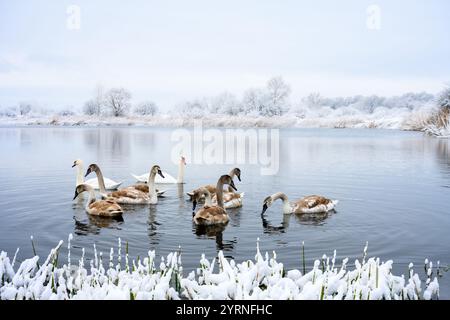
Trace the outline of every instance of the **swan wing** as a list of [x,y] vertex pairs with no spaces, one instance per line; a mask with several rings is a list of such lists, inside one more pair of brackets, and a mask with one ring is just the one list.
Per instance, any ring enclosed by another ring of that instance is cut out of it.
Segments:
[[163,171],[164,178],[158,175],[156,175],[155,179],[155,183],[162,184],[168,184],[177,183],[177,179],[172,176],[166,172]]
[[321,196],[314,195],[308,196],[303,198],[295,203],[295,212],[308,213],[317,213],[326,212],[332,210],[338,201],[328,199]]
[[196,224],[213,224],[224,223],[228,222],[228,215],[227,215],[225,210],[222,208],[216,206],[212,206],[210,207],[205,207],[198,210],[193,219]]
[[111,179],[105,178],[104,180],[106,189],[111,189],[109,190],[117,189],[123,182],[124,181],[117,182]]
[[89,205],[91,215],[92,214],[102,216],[114,216],[122,214],[123,212],[122,208],[115,202],[110,200],[99,200],[101,201],[96,201]]
[[[122,183],[123,182],[117,182],[113,180],[108,178],[104,178],[105,186],[106,189],[113,190],[118,188]],[[93,178],[85,181],[84,184],[87,184],[93,188],[97,190],[99,189],[98,179],[97,178]]]
[[163,194],[168,190],[160,190],[156,189],[157,195],[159,197],[163,196]]
[[149,173],[145,173],[147,174],[138,175],[132,174],[130,175],[134,177],[132,178],[135,178],[138,182],[142,182],[147,183],[148,181]]

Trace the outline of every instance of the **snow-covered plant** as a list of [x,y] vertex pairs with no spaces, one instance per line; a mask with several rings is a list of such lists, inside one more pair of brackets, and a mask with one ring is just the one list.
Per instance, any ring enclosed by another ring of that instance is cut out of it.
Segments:
[[439,95],[437,99],[437,105],[439,109],[432,115],[427,123],[424,127],[423,131],[430,135],[438,137],[450,137],[450,87],[446,87]]
[[130,104],[131,94],[130,92],[123,88],[111,88],[105,95],[105,100],[106,106],[109,110],[112,116],[116,117],[120,117],[125,116],[128,112],[130,108]]
[[157,114],[159,109],[155,102],[150,101],[146,101],[141,103],[134,109],[134,113],[138,115],[147,116],[153,116]]
[[395,276],[392,272],[393,261],[381,262],[379,258],[367,258],[367,245],[364,250],[362,262],[355,260],[354,269],[350,269],[347,258],[343,260],[339,268],[336,264],[336,251],[331,259],[325,255],[319,260],[315,261],[312,269],[308,271],[303,262],[303,270],[286,270],[283,263],[277,261],[276,252],[261,254],[258,241],[255,259],[239,263],[225,258],[222,250],[210,262],[203,253],[197,272],[191,272],[187,275],[183,274],[180,249],[162,258],[158,269],[155,265],[155,252],[150,250],[143,260],[139,258],[129,267],[128,253],[126,257],[125,268],[121,268],[119,258],[114,266],[112,249],[109,268],[104,269],[101,252],[98,261],[97,251],[94,246],[94,259],[91,260],[89,270],[85,266],[85,255],[84,250],[77,267],[72,271],[70,263],[61,265],[57,261],[63,244],[61,240],[42,264],[38,264],[39,256],[24,260],[18,267],[11,261],[6,252],[0,252],[0,299],[201,299],[318,299],[322,300],[361,299],[431,299],[439,297],[439,283],[432,263],[426,259],[425,266],[426,281],[424,285],[410,263],[406,280],[404,276]]

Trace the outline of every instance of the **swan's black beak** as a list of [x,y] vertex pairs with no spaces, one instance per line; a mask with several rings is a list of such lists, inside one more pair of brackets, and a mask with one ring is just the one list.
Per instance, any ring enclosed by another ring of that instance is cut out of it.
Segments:
[[262,215],[265,213],[268,208],[267,204],[265,203],[264,202],[263,208],[261,214]]
[[165,178],[161,170],[159,168],[158,170],[158,174],[163,178]]
[[192,209],[194,213],[197,204],[197,200],[193,200],[193,209]]
[[241,178],[239,173],[237,176],[237,177],[240,182],[241,182]]
[[85,177],[87,177],[92,171],[90,167],[89,167],[86,172]]
[[79,194],[77,190],[75,190],[75,194],[73,198],[73,200],[75,200]]
[[235,190],[236,192],[237,190],[237,189],[234,184],[234,183],[231,179],[231,183],[228,185]]
[[72,166],[72,168],[76,166],[75,162]]

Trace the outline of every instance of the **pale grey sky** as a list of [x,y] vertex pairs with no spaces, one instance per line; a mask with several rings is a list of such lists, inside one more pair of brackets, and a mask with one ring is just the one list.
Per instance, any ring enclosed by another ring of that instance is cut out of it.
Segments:
[[[13,105],[22,100],[31,100],[50,107],[81,106],[92,94],[96,85],[101,84],[106,87],[123,86],[131,91],[135,102],[151,98],[165,108],[184,100],[229,91],[238,95],[250,87],[262,86],[272,76],[281,75],[292,86],[293,100],[314,91],[329,96],[364,94],[395,95],[410,91],[438,92],[450,78],[450,42],[448,42],[450,2],[445,0],[383,1],[352,0],[342,1],[267,1],[206,0],[174,1],[50,1],[0,0],[0,106]],[[74,17],[66,12],[70,4],[80,7],[80,29],[72,30],[66,26],[69,18]],[[366,11],[370,5],[377,5],[380,10],[380,30],[367,28],[367,19],[375,17]]]

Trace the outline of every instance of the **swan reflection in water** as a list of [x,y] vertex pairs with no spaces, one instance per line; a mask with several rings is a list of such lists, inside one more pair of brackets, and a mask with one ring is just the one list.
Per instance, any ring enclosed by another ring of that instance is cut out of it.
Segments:
[[77,235],[90,235],[88,234],[98,235],[101,229],[105,228],[114,229],[120,229],[120,227],[124,221],[122,216],[114,217],[105,217],[89,215],[85,214],[86,219],[80,219],[74,214],[75,228],[74,233]]
[[261,214],[262,225],[263,227],[264,233],[274,234],[281,233],[285,233],[289,226],[291,216],[294,216],[296,221],[300,224],[307,225],[316,226],[320,226],[325,224],[325,220],[332,215],[336,213],[335,209],[327,212],[322,213],[306,214],[282,214],[282,221],[280,225],[274,225],[266,218],[265,214]]
[[223,240],[223,233],[227,225],[228,224],[206,225],[197,225],[193,222],[193,232],[198,238],[209,239],[215,238],[216,246],[217,251],[223,250],[226,258],[234,258],[229,254],[233,252],[236,244],[237,244],[237,239],[235,238],[232,240]]

